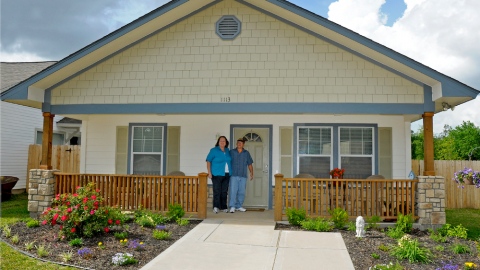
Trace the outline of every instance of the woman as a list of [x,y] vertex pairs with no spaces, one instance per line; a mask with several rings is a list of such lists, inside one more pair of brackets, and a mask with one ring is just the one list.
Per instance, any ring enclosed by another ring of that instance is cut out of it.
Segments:
[[216,215],[221,209],[226,213],[228,212],[227,199],[228,190],[230,174],[231,170],[231,158],[230,153],[228,149],[229,143],[225,136],[221,136],[217,141],[215,147],[211,149],[206,159],[208,172],[208,177],[212,179],[213,185],[213,204],[214,208],[213,211]]

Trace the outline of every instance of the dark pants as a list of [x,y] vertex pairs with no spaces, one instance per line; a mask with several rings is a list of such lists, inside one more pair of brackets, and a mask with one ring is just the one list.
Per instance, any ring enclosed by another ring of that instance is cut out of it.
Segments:
[[213,188],[213,207],[217,207],[221,210],[226,209],[228,209],[227,203],[227,199],[229,182],[230,177],[228,173],[226,173],[225,176],[212,176]]

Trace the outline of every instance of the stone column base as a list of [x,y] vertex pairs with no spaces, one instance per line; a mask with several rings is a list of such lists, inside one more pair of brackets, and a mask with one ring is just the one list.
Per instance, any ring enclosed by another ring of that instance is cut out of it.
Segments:
[[416,212],[419,217],[418,224],[415,226],[424,230],[428,228],[434,229],[440,227],[446,223],[445,202],[445,179],[441,176],[418,176],[418,186],[416,194]]
[[52,170],[32,169],[29,173],[28,200],[28,209],[31,218],[38,218],[51,206],[52,200],[55,195],[55,177],[52,173],[60,171],[56,170]]

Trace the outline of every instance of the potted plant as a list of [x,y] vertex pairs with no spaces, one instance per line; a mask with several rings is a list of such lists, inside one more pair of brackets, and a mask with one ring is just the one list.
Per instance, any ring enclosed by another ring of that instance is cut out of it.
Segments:
[[[344,174],[345,170],[346,169],[342,169],[336,168],[332,170],[328,173],[331,175],[332,179],[343,179]],[[333,181],[333,186],[337,186],[337,181]]]
[[473,170],[466,167],[462,170],[454,173],[455,177],[452,180],[456,182],[459,188],[461,186],[463,189],[465,185],[476,185],[477,188],[480,188],[480,172],[476,171],[473,171]]

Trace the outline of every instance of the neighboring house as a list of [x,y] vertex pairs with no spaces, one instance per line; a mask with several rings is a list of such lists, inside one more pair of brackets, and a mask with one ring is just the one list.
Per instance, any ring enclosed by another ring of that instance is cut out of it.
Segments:
[[[43,117],[40,109],[10,103],[1,101],[1,129],[0,140],[1,166],[0,168],[2,176],[14,176],[20,179],[14,189],[26,189],[26,183],[29,145],[34,144],[42,144]],[[11,87],[52,65],[57,63],[53,61],[45,62],[1,63],[1,89],[2,93]],[[80,120],[71,119],[60,116],[56,116],[54,120],[53,145],[75,144],[79,141],[81,124]]]
[[[249,183],[246,205],[272,207],[273,174],[281,173],[287,177],[306,172],[320,178],[329,178],[328,172],[335,167],[345,168],[346,178],[364,178],[377,173],[391,179],[406,179],[411,169],[410,124],[423,116],[425,123],[426,159],[433,161],[433,143],[432,116],[449,105],[455,106],[476,98],[479,91],[330,21],[283,0],[179,0],[170,2],[69,56],[2,94],[2,100],[39,108],[44,111],[82,120],[82,138],[81,172],[99,174],[137,174],[164,175],[177,170],[193,175],[206,171],[205,157],[220,135],[226,135],[234,148],[237,137],[246,137],[247,147],[254,158],[255,180]],[[428,164],[427,174],[435,173]]]

